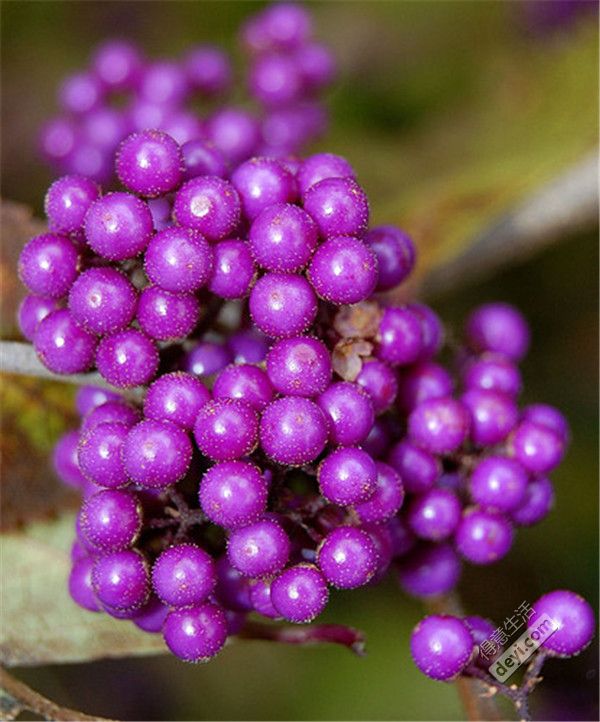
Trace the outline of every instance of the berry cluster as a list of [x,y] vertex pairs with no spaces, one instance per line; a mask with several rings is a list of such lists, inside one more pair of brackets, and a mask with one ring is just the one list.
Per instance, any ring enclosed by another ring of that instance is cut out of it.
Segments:
[[230,58],[224,51],[212,45],[193,46],[181,59],[148,60],[132,42],[112,39],[96,48],[87,68],[64,79],[57,93],[61,114],[46,123],[40,133],[39,143],[42,155],[57,172],[82,175],[104,184],[112,179],[114,153],[119,143],[130,133],[151,128],[163,130],[181,145],[188,165],[207,173],[220,175],[216,168],[234,166],[254,155],[284,156],[298,151],[325,130],[326,114],[317,96],[333,80],[334,64],[330,50],[312,39],[313,32],[311,16],[304,8],[288,2],[267,7],[242,28],[241,43],[249,67],[247,84],[250,108],[226,103],[233,87],[234,72]]
[[[44,203],[50,231],[27,242],[19,261],[19,275],[30,293],[19,308],[20,328],[50,371],[72,375],[96,368],[108,387],[82,386],[77,395],[80,428],[65,435],[56,446],[53,463],[61,480],[82,492],[69,586],[73,599],[84,608],[129,620],[148,632],[161,632],[172,653],[189,662],[209,659],[241,628],[248,613],[299,623],[311,622],[327,605],[330,588],[351,589],[379,582],[394,563],[403,590],[423,599],[448,593],[458,582],[462,560],[489,565],[509,552],[515,527],[539,523],[553,506],[553,487],[547,475],[560,463],[568,441],[568,427],[560,411],[541,403],[518,408],[521,380],[518,364],[529,346],[529,328],[519,312],[504,303],[486,304],[473,312],[447,366],[436,359],[444,344],[444,328],[433,310],[418,302],[392,306],[383,294],[401,284],[414,268],[415,250],[410,237],[394,226],[369,227],[369,201],[347,159],[330,153],[292,156],[309,138],[315,93],[331,79],[329,52],[310,41],[310,21],[304,10],[284,3],[266,9],[243,28],[243,42],[250,55],[250,88],[264,115],[260,133],[256,121],[234,109],[219,110],[204,123],[181,108],[192,87],[209,97],[229,87],[230,67],[217,50],[197,49],[183,63],[144,64],[132,46],[112,43],[97,52],[91,71],[67,82],[62,96],[74,140],[92,117],[120,119],[96,166],[89,139],[72,143],[60,163],[71,172],[52,183]],[[434,678],[449,678],[468,668],[476,641],[460,619],[428,618],[415,631],[412,650],[418,665]],[[133,92],[134,126],[116,109],[100,106],[113,91]],[[112,177],[115,146],[114,173],[123,189],[107,192],[95,180]]]
[[487,619],[477,616],[460,618],[449,615],[431,615],[420,621],[412,632],[410,646],[413,659],[419,670],[432,679],[443,681],[451,681],[460,675],[478,678],[488,687],[490,694],[501,694],[513,701],[521,719],[528,719],[527,706],[528,697],[540,679],[540,672],[547,657],[569,657],[579,654],[592,640],[595,629],[594,611],[587,601],[572,591],[557,590],[541,596],[532,606],[533,613],[527,623],[528,631],[531,636],[520,651],[521,659],[541,633],[537,622],[543,617],[548,617],[553,621],[555,630],[543,640],[531,660],[520,684],[505,684],[488,673],[487,669],[490,665],[480,647],[494,632],[494,625]]

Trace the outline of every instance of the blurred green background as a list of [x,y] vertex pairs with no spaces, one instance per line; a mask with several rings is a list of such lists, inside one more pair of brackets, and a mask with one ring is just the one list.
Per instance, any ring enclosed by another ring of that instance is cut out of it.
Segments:
[[[441,262],[515,201],[596,146],[598,133],[597,36],[594,3],[552,25],[541,2],[450,2],[311,2],[320,38],[333,46],[340,63],[340,81],[329,98],[332,113],[331,130],[320,146],[349,156],[372,200],[374,221],[396,222],[415,235],[421,252],[420,272]],[[404,597],[392,577],[377,588],[335,595],[323,619],[363,628],[368,636],[368,657],[360,659],[338,648],[290,648],[257,641],[234,644],[207,666],[188,666],[166,657],[17,670],[17,675],[54,700],[85,712],[120,719],[428,720],[464,718],[454,687],[429,681],[416,672],[408,653],[409,631],[423,613],[422,605]],[[430,300],[456,334],[469,307],[494,298],[516,303],[532,322],[533,348],[524,365],[525,402],[543,400],[561,407],[572,423],[573,445],[556,475],[557,508],[541,526],[520,532],[510,557],[490,568],[466,569],[459,589],[467,610],[501,621],[523,600],[532,602],[542,593],[561,586],[577,590],[598,607],[598,339],[597,302],[598,236],[596,232],[569,237],[532,259],[481,282]],[[235,28],[260,5],[252,2],[2,2],[2,196],[28,204],[39,213],[50,174],[36,158],[34,134],[53,109],[56,84],[65,73],[83,66],[94,43],[114,34],[132,36],[152,56],[182,53],[192,42],[217,41],[235,51]],[[599,719],[597,642],[575,660],[548,663],[546,679],[531,700],[535,719]],[[23,402],[4,395],[6,414],[5,438],[42,455],[57,436],[56,403],[43,405],[26,425],[14,423]],[[17,252],[4,237],[1,272],[5,308],[12,307],[17,288],[12,265]],[[2,335],[17,337],[11,316],[3,313]],[[16,475],[15,453],[4,462],[3,476]],[[61,405],[71,391],[60,389]]]

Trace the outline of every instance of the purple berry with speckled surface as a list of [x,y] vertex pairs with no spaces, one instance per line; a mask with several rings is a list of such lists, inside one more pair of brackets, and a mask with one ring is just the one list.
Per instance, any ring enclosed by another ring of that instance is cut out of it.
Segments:
[[374,543],[369,535],[361,529],[345,526],[340,526],[329,533],[318,548],[317,555],[317,563],[327,582],[340,589],[353,589],[367,584],[373,576],[377,568],[378,560],[378,554]]
[[423,348],[423,342],[422,325],[419,318],[407,307],[390,307],[385,309],[379,323],[378,344],[377,356],[393,366],[400,365],[404,366],[414,363],[421,355]]
[[366,234],[365,241],[373,250],[377,258],[379,276],[376,290],[381,292],[389,290],[397,286],[408,277],[413,269],[415,262],[416,253],[414,244],[410,236],[400,229],[390,225],[374,227]]
[[222,241],[214,245],[214,268],[208,286],[210,291],[221,298],[230,299],[237,299],[245,297],[249,292],[256,271],[249,244],[242,240],[232,239]]
[[432,615],[422,619],[413,630],[410,642],[411,654],[415,663],[422,673],[431,678],[438,680],[449,680],[460,674],[471,658],[474,650],[474,641],[466,624],[458,618],[446,615]]
[[432,488],[441,474],[441,465],[439,459],[434,455],[405,439],[393,446],[389,453],[387,461],[399,474],[403,482],[406,492],[412,494],[421,494]]
[[254,578],[275,574],[282,570],[289,558],[291,545],[288,536],[282,527],[275,519],[266,518],[233,531],[229,537],[227,547],[227,555],[232,566],[246,576]]
[[102,335],[123,329],[130,323],[135,315],[138,300],[136,290],[124,274],[114,268],[92,268],[82,273],[77,279],[71,288],[69,295],[69,309],[78,323],[90,332]]
[[163,626],[163,635],[166,643],[172,653],[183,661],[192,662],[206,661],[216,655],[224,645],[227,638],[228,630],[226,617],[222,609],[214,604],[207,603],[201,605],[186,607],[169,612]]
[[212,275],[214,266],[214,257],[213,250],[201,234],[189,228],[171,227],[156,234],[149,243],[144,259],[144,268],[150,280],[160,287],[172,292],[193,292],[207,284]]
[[467,438],[470,426],[470,416],[466,407],[458,401],[448,397],[441,397],[427,400],[419,404],[410,414],[408,420],[408,429],[411,440],[418,445],[435,454],[448,454],[457,450]]
[[317,403],[327,417],[329,428],[329,437],[332,443],[344,446],[359,444],[366,439],[373,426],[374,420],[374,414],[373,403],[368,393],[357,384],[349,382],[337,382],[330,385],[317,399]]
[[334,304],[353,304],[366,299],[371,295],[377,284],[377,259],[372,250],[359,239],[348,236],[338,236],[329,239],[317,249],[311,261],[307,275],[309,280],[319,297]]
[[60,303],[58,300],[34,295],[27,295],[22,301],[19,306],[18,313],[18,322],[22,335],[28,340],[33,342],[36,330],[40,322],[49,314],[60,307]]
[[199,497],[201,506],[204,512],[213,523],[228,529],[233,529],[256,521],[265,512],[269,487],[257,466],[247,462],[233,461],[215,464],[204,474],[200,486]]
[[249,364],[234,364],[228,366],[219,373],[213,386],[213,395],[215,399],[222,399],[226,398],[235,399],[244,402],[260,413],[272,399],[275,392],[266,372],[257,366]]
[[174,607],[180,607],[203,602],[212,594],[216,585],[216,572],[214,562],[208,553],[194,544],[186,543],[172,546],[163,551],[155,561],[152,570],[152,586],[155,593],[164,603]]
[[297,174],[297,179],[300,192],[303,195],[313,186],[323,180],[330,178],[348,178],[356,181],[355,171],[347,160],[341,156],[331,153],[319,153],[307,157],[303,160]]
[[66,309],[59,309],[48,314],[39,324],[34,336],[34,346],[39,358],[46,367],[57,374],[74,374],[86,371],[92,366],[97,343],[96,337],[79,326],[70,311]]
[[146,203],[129,193],[115,192],[106,195],[93,202],[86,213],[84,225],[85,233],[88,244],[99,256],[114,261],[119,261],[135,257],[147,248],[154,229],[152,215]]
[[530,481],[526,488],[523,500],[521,504],[510,512],[510,518],[517,526],[531,526],[537,524],[546,517],[552,508],[554,503],[554,489],[551,481],[545,477],[539,477]]
[[314,566],[306,564],[299,564],[284,571],[274,579],[271,585],[271,600],[275,608],[283,618],[295,623],[306,623],[311,621],[322,612],[328,601],[328,591],[324,577]]
[[124,550],[107,554],[99,557],[95,560],[92,570],[92,583],[96,596],[102,604],[115,609],[125,611],[140,608],[146,603],[150,590],[148,569],[143,555],[135,550]]
[[319,466],[317,478],[322,496],[330,502],[342,506],[347,506],[366,501],[376,492],[378,469],[372,457],[366,452],[359,448],[353,447],[337,448],[327,456],[326,456]]
[[392,369],[385,363],[376,359],[368,359],[363,362],[361,370],[356,379],[356,383],[362,387],[369,395],[372,401],[375,413],[380,414],[387,410],[393,403],[396,398],[398,387],[396,376]]
[[512,459],[499,456],[488,456],[479,462],[472,472],[469,485],[471,497],[474,503],[485,509],[495,510],[501,512],[511,512],[520,506],[524,500],[528,482],[528,476],[525,470],[519,463]]
[[162,376],[152,383],[147,392],[144,401],[144,413],[145,417],[159,421],[170,421],[185,429],[191,430],[200,410],[211,398],[210,393],[201,381],[189,374],[182,372],[175,372]]
[[582,651],[590,642],[594,635],[595,627],[595,613],[589,603],[581,596],[571,591],[565,590],[557,590],[548,593],[539,598],[532,606],[536,613],[528,621],[528,629],[536,629],[536,624],[542,615],[548,615],[556,624],[558,628],[542,642],[542,647],[557,656],[566,657],[575,655]]
[[315,223],[306,211],[297,206],[282,202],[270,205],[263,210],[254,219],[249,232],[249,244],[256,262],[263,268],[271,271],[294,272],[303,268],[309,261],[318,243],[318,231]]
[[260,442],[263,450],[273,461],[288,465],[303,465],[313,460],[321,453],[327,441],[328,434],[326,418],[320,408],[313,402],[303,397],[285,396],[270,403],[263,412],[260,424]]
[[312,325],[317,313],[317,299],[310,285],[305,278],[296,275],[279,273],[268,273],[259,279],[252,290],[249,303],[250,313],[255,324],[263,333],[276,338],[288,338],[303,333]]
[[419,538],[432,541],[441,541],[449,537],[455,530],[461,518],[461,504],[457,496],[453,491],[446,489],[434,488],[420,495],[412,500],[406,514],[407,521],[414,534]]
[[565,450],[565,441],[549,427],[525,420],[518,425],[509,439],[508,445],[511,455],[532,474],[546,474],[558,466],[562,460]]
[[495,562],[505,556],[511,548],[513,540],[513,529],[509,520],[499,513],[472,508],[465,511],[456,531],[455,540],[456,548],[463,558],[474,564],[487,565]]
[[183,158],[180,146],[172,137],[159,130],[145,130],[130,135],[122,141],[117,151],[115,165],[117,175],[122,184],[131,192],[146,197],[157,197],[175,190],[183,180]]
[[92,570],[94,563],[94,559],[86,556],[74,561],[69,576],[68,585],[69,593],[72,599],[82,608],[92,612],[97,612],[101,611],[101,606],[98,601],[92,586]]
[[126,425],[116,422],[107,422],[94,425],[83,432],[80,437],[78,449],[78,463],[85,477],[99,486],[114,489],[127,485],[129,480],[121,458],[122,449],[129,430]]
[[65,236],[52,233],[47,233],[32,238],[24,247],[19,257],[18,266],[19,277],[32,294],[57,299],[65,296],[77,277],[79,262],[79,254],[72,242]]
[[311,397],[317,395],[325,390],[329,384],[332,372],[330,353],[323,342],[311,337],[297,337],[278,341],[272,347],[267,356],[266,368],[269,379],[277,392],[287,395],[294,395]]
[[297,187],[295,178],[282,163],[272,158],[257,157],[244,162],[235,169],[231,176],[231,182],[237,191],[241,200],[243,213],[248,220],[252,221],[264,210],[274,204],[284,203],[293,203],[297,197]]
[[452,545],[448,543],[435,544],[431,543],[421,543],[401,559],[398,568],[398,579],[403,590],[408,594],[415,597],[425,599],[445,594],[454,589],[460,577],[461,571],[461,562]]
[[46,193],[44,205],[46,217],[48,218],[49,225],[54,231],[67,234],[74,233],[82,228],[85,215],[89,207],[101,194],[97,184],[90,179],[82,176],[71,175],[62,177],[53,182]]
[[190,334],[198,323],[200,312],[200,302],[195,294],[187,293],[173,293],[156,286],[148,286],[141,291],[139,299],[136,318],[142,330],[151,338],[162,341],[176,339],[183,339]]
[[177,223],[184,227],[193,229],[199,232],[209,241],[214,242],[230,236],[236,229],[240,220],[241,210],[241,203],[239,195],[233,185],[227,181],[216,176],[204,176],[194,178],[183,185],[176,194],[173,209],[173,215]]
[[105,489],[87,498],[82,508],[81,519],[81,528],[88,542],[105,552],[111,552],[126,549],[133,545],[142,527],[142,510],[135,494],[124,490]]
[[333,238],[343,236],[355,236],[359,238],[363,236],[367,228],[369,217],[369,206],[367,196],[361,187],[353,180],[349,178],[327,178],[311,186],[303,196],[303,207],[315,220],[322,238]]
[[258,434],[258,419],[256,411],[249,405],[236,399],[214,399],[203,406],[199,413],[194,426],[194,436],[200,451],[211,459],[218,461],[225,461],[238,459],[251,453],[257,444]]
[[153,379],[158,369],[159,357],[158,351],[153,341],[142,332],[136,329],[130,328],[104,337],[99,343],[96,355],[96,364],[99,372],[109,383],[117,387],[126,388],[146,384]]
[[192,455],[192,445],[188,436],[182,429],[168,422],[162,422],[149,419],[140,422],[130,429],[122,450],[122,457],[125,468],[132,481],[145,488],[161,489],[171,485],[182,479],[189,467]]
[[478,389],[470,389],[462,395],[461,401],[471,414],[470,437],[477,446],[491,446],[504,440],[517,423],[518,419],[518,409],[514,399],[509,396],[497,392]]
[[361,522],[365,524],[378,524],[386,521],[396,514],[401,507],[404,500],[404,490],[401,479],[395,470],[390,466],[381,462],[376,462],[377,474],[376,487],[374,492],[367,501],[358,504],[354,507],[357,515]]

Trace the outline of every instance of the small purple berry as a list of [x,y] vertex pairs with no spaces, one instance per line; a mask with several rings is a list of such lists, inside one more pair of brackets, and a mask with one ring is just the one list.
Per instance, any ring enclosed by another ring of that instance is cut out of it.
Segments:
[[99,256],[114,261],[120,261],[135,257],[147,248],[154,229],[152,215],[146,203],[129,193],[117,192],[108,194],[93,202],[85,215],[85,234],[88,244]]
[[180,146],[172,137],[158,130],[145,130],[130,135],[121,142],[116,155],[115,169],[120,182],[130,191],[138,195],[153,198],[176,190],[183,179],[183,158]]
[[378,561],[378,554],[374,543],[369,535],[361,529],[345,526],[341,526],[329,533],[318,548],[317,555],[317,563],[327,582],[340,589],[352,589],[366,585],[376,572]]
[[48,314],[38,325],[34,338],[34,347],[40,359],[48,369],[58,374],[74,374],[87,371],[93,363],[97,342],[96,337],[89,333],[79,326],[71,313],[66,309],[59,309]]
[[106,336],[100,341],[96,355],[96,363],[99,373],[111,384],[120,388],[127,388],[147,384],[155,375],[158,369],[159,357],[158,351],[153,341],[137,329],[131,328]]
[[306,564],[299,564],[284,571],[271,582],[271,602],[280,615],[289,621],[296,623],[306,623],[311,621],[322,612],[328,601],[328,592],[326,582],[322,575],[314,566]]
[[327,441],[327,422],[321,409],[313,402],[306,398],[293,396],[284,396],[270,403],[263,412],[260,424],[260,442],[263,450],[273,461],[292,466],[305,464],[315,459],[322,451]]
[[239,400],[226,398],[211,400],[201,408],[197,417],[194,428],[194,437],[201,452],[211,459],[218,461],[225,461],[238,459],[251,453],[256,446],[258,438],[258,417],[256,411],[249,405]]
[[440,680],[449,680],[460,674],[471,658],[474,650],[474,642],[468,627],[461,619],[447,615],[431,615],[423,619],[413,630],[410,642],[411,654],[416,665],[422,673],[433,679]]
[[66,295],[77,277],[79,266],[79,254],[72,242],[65,236],[52,233],[47,233],[32,238],[24,247],[19,257],[18,266],[18,272],[21,280],[31,293],[49,298],[57,299]]
[[213,523],[228,529],[233,529],[257,521],[266,509],[268,490],[268,485],[258,468],[251,463],[239,461],[230,461],[216,464],[207,471],[201,481],[199,495],[201,507],[206,515]]

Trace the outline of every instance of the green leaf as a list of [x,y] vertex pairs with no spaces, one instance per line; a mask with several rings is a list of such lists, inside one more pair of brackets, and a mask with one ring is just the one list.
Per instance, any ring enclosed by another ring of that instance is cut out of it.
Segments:
[[0,659],[6,666],[22,666],[78,662],[110,657],[149,655],[164,652],[165,646],[161,635],[154,635],[143,632],[130,623],[114,619],[104,614],[95,614],[79,608],[69,597],[67,582],[70,566],[70,546],[74,533],[74,515],[66,514],[57,521],[30,524],[24,531],[3,534],[0,541],[2,557],[1,586],[2,623],[0,633]]

